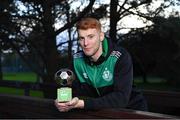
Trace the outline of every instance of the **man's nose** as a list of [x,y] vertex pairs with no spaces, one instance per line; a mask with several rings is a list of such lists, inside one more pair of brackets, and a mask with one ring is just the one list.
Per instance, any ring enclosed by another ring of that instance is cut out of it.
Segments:
[[87,46],[88,44],[88,39],[86,39],[88,38],[84,39],[84,45]]

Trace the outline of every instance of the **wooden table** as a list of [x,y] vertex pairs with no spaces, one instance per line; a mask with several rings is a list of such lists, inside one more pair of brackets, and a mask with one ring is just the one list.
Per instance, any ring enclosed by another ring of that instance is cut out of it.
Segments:
[[68,112],[59,112],[54,105],[54,100],[50,99],[37,98],[25,96],[18,96],[12,95],[0,94],[0,118],[48,118],[79,118],[77,119],[83,118],[94,119],[92,118],[101,119],[105,119],[103,118],[110,119],[119,118],[124,119],[128,118],[129,119],[168,119],[172,118],[175,119],[180,118],[176,116],[171,116],[169,115],[156,113],[140,111],[125,109],[108,109],[92,111],[80,110],[72,110]]

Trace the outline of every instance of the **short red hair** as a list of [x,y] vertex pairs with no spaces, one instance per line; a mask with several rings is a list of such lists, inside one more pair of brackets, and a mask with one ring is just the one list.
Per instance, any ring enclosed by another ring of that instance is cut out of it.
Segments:
[[97,19],[88,17],[87,18],[83,18],[78,22],[76,26],[78,31],[78,29],[86,30],[90,28],[94,28],[101,31],[101,24]]

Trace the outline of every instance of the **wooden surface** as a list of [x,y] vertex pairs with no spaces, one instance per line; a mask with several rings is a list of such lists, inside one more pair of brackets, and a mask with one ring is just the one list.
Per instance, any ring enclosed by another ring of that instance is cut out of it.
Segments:
[[180,116],[180,92],[165,91],[149,90],[143,90],[143,93],[147,101],[148,105],[150,111],[163,113],[164,114],[169,114],[173,115]]
[[167,118],[165,119],[174,118],[172,119],[179,118],[180,117],[156,113],[139,111],[124,109],[109,109],[92,111],[78,110],[73,110],[69,112],[59,112],[54,105],[54,100],[52,99],[47,99],[37,98],[26,96],[18,96],[12,95],[0,94],[0,118],[89,118],[87,119],[99,118],[104,119],[102,118],[110,119],[117,118],[121,118],[126,119],[124,118],[133,119],[142,119],[140,118],[147,119],[162,119]]

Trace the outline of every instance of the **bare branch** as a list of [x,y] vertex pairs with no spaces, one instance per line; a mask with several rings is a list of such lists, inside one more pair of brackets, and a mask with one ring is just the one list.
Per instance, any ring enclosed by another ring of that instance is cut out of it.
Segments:
[[90,2],[88,6],[80,13],[78,17],[74,19],[69,23],[65,24],[63,27],[58,30],[57,30],[55,34],[57,35],[63,31],[69,28],[70,28],[79,20],[89,12],[94,4],[95,0],[90,0]]

